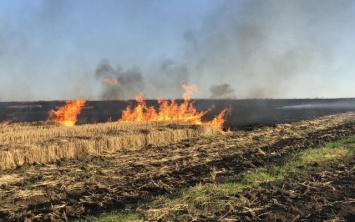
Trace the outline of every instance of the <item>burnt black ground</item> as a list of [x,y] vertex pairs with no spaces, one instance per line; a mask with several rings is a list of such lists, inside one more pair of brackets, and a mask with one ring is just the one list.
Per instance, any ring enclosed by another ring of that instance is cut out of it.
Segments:
[[[346,99],[257,99],[235,100],[208,100],[200,99],[196,100],[194,105],[198,111],[203,111],[213,106],[215,107],[210,112],[205,115],[205,120],[210,120],[224,108],[231,108],[231,112],[226,121],[225,127],[229,127],[235,129],[251,125],[266,125],[286,123],[302,120],[308,120],[327,115],[346,112],[355,110],[355,98],[348,98]],[[65,104],[65,101],[34,101],[32,102],[0,102],[0,122],[10,120],[17,122],[44,121],[48,119],[48,112],[52,109],[56,110],[61,106]],[[114,101],[87,101],[86,105],[79,116],[77,124],[104,122],[109,120],[116,121],[121,117],[122,111],[130,104],[135,105],[136,101]],[[147,100],[147,104],[157,106],[157,100]],[[175,102],[181,103],[182,99]]]
[[[27,164],[17,168],[1,171],[0,175],[3,180],[0,189],[0,221],[56,221],[84,219],[90,220],[101,213],[124,209],[129,206],[163,195],[170,195],[176,191],[203,183],[223,182],[225,176],[236,181],[248,171],[260,167],[267,166],[284,158],[291,154],[309,148],[318,146],[353,135],[355,130],[355,117],[353,112],[342,115],[337,115],[315,120],[259,128],[220,135],[213,138],[196,138],[165,146],[150,146],[137,150],[123,150],[98,156],[87,156],[83,158],[63,159],[56,162],[45,164]],[[354,196],[349,196],[350,200],[344,198],[343,191],[354,192],[353,178],[354,162],[351,158],[341,163],[344,169],[336,168],[326,169],[331,177],[324,182],[335,181],[338,192],[334,198],[330,199],[333,189],[328,187],[319,187],[309,196],[305,196],[302,189],[296,189],[300,182],[312,182],[314,177],[302,177],[298,180],[286,180],[285,184],[300,191],[296,199],[285,199],[280,193],[284,189],[273,184],[265,184],[247,191],[248,194],[258,195],[266,200],[256,202],[250,195],[250,208],[257,212],[256,216],[263,220],[257,220],[249,213],[241,216],[239,209],[228,214],[229,219],[235,217],[241,220],[262,221],[291,221],[299,215],[298,221],[310,221],[326,219],[345,219],[351,216],[354,211],[353,202]],[[279,208],[268,195],[270,192],[274,192],[273,197],[281,198],[276,203],[293,206],[291,213],[288,208]],[[205,215],[201,215],[201,221],[216,221],[228,212],[222,211],[212,215],[211,220],[207,220]],[[315,206],[321,210],[322,218],[308,216]],[[317,194],[317,205],[313,205],[310,198]],[[325,168],[315,166],[313,172],[322,172]],[[182,221],[173,219],[168,215],[163,221]],[[211,174],[214,168],[218,174],[214,180]],[[157,221],[146,214],[148,221]],[[327,191],[325,199],[320,195]],[[334,162],[334,167],[340,165]],[[324,205],[319,204],[323,199]],[[274,189],[268,190],[271,185]],[[310,203],[307,207],[304,202]],[[189,217],[187,221],[193,220]]]

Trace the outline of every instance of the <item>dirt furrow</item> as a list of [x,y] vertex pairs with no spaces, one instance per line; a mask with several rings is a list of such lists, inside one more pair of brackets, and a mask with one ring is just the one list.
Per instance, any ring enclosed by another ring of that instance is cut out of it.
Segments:
[[152,197],[163,194],[168,194],[182,188],[192,186],[198,183],[208,183],[217,181],[226,176],[240,178],[247,170],[273,162],[291,153],[330,142],[353,134],[355,127],[355,122],[340,122],[326,127],[312,128],[314,123],[301,125],[297,123],[280,126],[287,130],[279,131],[278,126],[265,128],[261,130],[257,129],[249,133],[245,132],[215,137],[195,139],[183,141],[170,146],[158,147],[150,146],[140,150],[126,150],[111,154],[107,154],[97,157],[88,156],[83,159],[62,160],[52,164],[32,165],[23,166],[19,168],[0,172],[2,177],[13,175],[18,175],[1,184],[0,197],[0,221],[13,221],[29,219],[33,221],[49,221],[82,217],[89,218],[101,212],[124,208],[128,204],[134,204],[143,198]]

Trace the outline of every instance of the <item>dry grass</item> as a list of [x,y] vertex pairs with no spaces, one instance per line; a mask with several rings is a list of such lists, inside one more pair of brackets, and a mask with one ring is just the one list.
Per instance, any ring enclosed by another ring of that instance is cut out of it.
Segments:
[[197,125],[178,124],[171,122],[127,123],[114,123],[90,124],[72,127],[67,127],[57,124],[42,122],[38,123],[19,123],[0,126],[0,170],[11,168],[22,165],[26,163],[37,164],[52,162],[64,158],[68,158],[79,157],[87,155],[98,155],[102,153],[110,153],[124,149],[138,149],[150,145],[162,145],[171,144],[181,140],[203,136],[210,136],[219,133],[213,127]]

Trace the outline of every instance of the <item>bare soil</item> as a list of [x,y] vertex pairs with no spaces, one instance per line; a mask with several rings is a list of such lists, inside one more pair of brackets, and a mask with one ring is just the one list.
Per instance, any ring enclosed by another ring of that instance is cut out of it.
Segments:
[[242,209],[233,209],[228,212],[224,212],[226,217],[234,217],[244,221],[249,221],[257,219],[261,221],[355,221],[355,156],[329,163],[324,166],[319,166],[315,164],[312,168],[310,174],[300,175],[288,177],[281,184],[269,183],[265,183],[258,186],[245,190],[241,195],[249,204]]
[[[225,176],[240,177],[248,170],[261,166],[265,166],[294,152],[317,146],[355,134],[355,115],[351,113],[338,115],[330,116],[315,120],[268,126],[251,127],[224,135],[187,140],[168,146],[148,146],[140,150],[121,150],[113,154],[105,154],[76,159],[62,160],[48,164],[26,165],[13,169],[0,171],[0,221],[47,221],[68,220],[82,218],[91,219],[101,213],[124,208],[128,205],[148,200],[159,195],[168,195],[177,190],[201,183],[212,183]],[[299,177],[290,177],[281,184],[264,183],[241,194],[250,201],[250,211],[243,209],[229,209],[219,214],[216,218],[226,215],[246,220],[255,220],[256,216],[261,220],[270,221],[313,221],[336,220],[352,221],[355,213],[354,157],[324,166],[315,166],[312,174]],[[215,220],[201,216],[200,220]],[[218,172],[216,177],[211,176],[211,172]]]

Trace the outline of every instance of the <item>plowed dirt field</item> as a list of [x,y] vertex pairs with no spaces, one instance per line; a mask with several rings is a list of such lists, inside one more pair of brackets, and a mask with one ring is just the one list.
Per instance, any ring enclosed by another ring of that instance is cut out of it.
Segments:
[[[158,146],[150,145],[140,149],[126,149],[97,156],[87,156],[83,158],[63,159],[54,163],[42,164],[26,164],[17,168],[0,171],[0,221],[53,221],[83,219],[91,219],[102,213],[120,209],[164,195],[170,195],[178,190],[199,184],[216,183],[226,177],[237,180],[251,170],[261,166],[265,166],[286,157],[292,153],[299,152],[308,148],[315,147],[353,135],[355,131],[355,113],[345,113],[318,118],[314,120],[275,125],[248,127],[220,135],[185,140],[168,146]],[[272,221],[323,221],[327,220],[344,221],[354,221],[355,215],[355,157],[349,157],[320,166],[314,163],[312,173],[294,177],[288,177],[280,184],[265,182],[256,187],[249,188],[238,194],[248,203],[242,208],[226,209],[222,212],[214,212],[205,217],[201,216],[194,219],[200,221],[223,221],[223,218],[235,218],[235,220]],[[155,220],[153,216],[146,214],[144,220]],[[174,220],[173,218],[165,217],[156,220]]]

